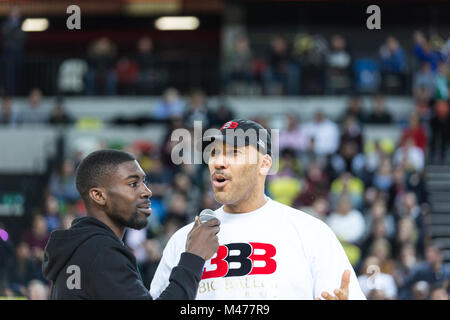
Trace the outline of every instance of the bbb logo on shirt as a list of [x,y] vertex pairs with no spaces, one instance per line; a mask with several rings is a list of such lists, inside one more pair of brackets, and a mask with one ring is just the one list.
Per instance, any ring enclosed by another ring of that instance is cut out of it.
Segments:
[[[247,243],[232,243],[219,246],[217,253],[215,258],[211,259],[210,264],[216,266],[216,270],[207,271],[205,267],[201,278],[203,279],[248,275],[265,274],[271,274],[275,272],[277,267],[277,263],[273,258],[276,253],[276,249],[272,244],[253,242]],[[240,264],[238,268],[230,268],[230,263],[237,262]],[[263,262],[264,266],[255,266],[255,262]],[[263,254],[256,254],[256,249],[259,252],[263,251]]]

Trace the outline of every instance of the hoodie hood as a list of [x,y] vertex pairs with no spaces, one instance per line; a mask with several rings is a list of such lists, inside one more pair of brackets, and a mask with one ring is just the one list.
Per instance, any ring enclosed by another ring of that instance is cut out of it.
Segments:
[[54,281],[58,275],[61,269],[65,267],[77,249],[88,240],[93,237],[98,235],[109,236],[113,238],[117,241],[121,241],[106,224],[95,218],[91,217],[75,218],[69,230],[57,230],[52,232],[45,248],[42,269],[44,277],[49,280]]

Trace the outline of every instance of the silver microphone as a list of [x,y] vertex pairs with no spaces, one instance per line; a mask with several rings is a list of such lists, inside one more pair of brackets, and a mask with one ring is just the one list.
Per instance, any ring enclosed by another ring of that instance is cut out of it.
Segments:
[[199,215],[199,217],[200,223],[204,223],[214,218],[217,218],[214,211],[210,209],[203,209]]

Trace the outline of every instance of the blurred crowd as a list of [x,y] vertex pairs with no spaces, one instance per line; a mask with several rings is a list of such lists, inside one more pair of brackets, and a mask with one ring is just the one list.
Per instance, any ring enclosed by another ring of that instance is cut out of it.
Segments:
[[437,95],[443,99],[448,99],[448,80],[450,75],[448,67],[448,59],[450,51],[450,38],[446,39],[436,34],[426,37],[422,31],[416,31],[404,45],[412,48],[409,53],[394,35],[387,36],[385,41],[379,45],[378,54],[355,52],[348,44],[346,37],[341,34],[334,34],[328,39],[321,35],[316,34],[300,33],[289,39],[281,35],[276,35],[272,37],[266,49],[262,53],[253,48],[249,36],[244,34],[237,36],[231,49],[225,54],[223,64],[223,87],[225,92],[232,94],[263,94],[274,95],[325,94],[373,93],[381,91],[387,94],[408,94],[411,88],[417,94]]
[[[450,265],[444,263],[441,245],[432,241],[428,227],[430,209],[424,174],[425,162],[442,163],[446,161],[450,132],[448,55],[450,42],[437,37],[426,37],[420,31],[413,34],[413,65],[396,37],[390,35],[380,47],[378,59],[355,59],[343,35],[333,35],[329,41],[318,35],[299,34],[290,44],[283,36],[276,36],[271,40],[267,54],[260,58],[254,56],[248,36],[238,36],[232,51],[226,54],[222,65],[224,90],[230,93],[259,94],[344,94],[348,96],[348,107],[339,119],[330,119],[319,109],[312,120],[301,119],[297,113],[287,114],[280,132],[280,155],[278,172],[267,179],[266,192],[273,199],[304,211],[327,223],[340,240],[357,274],[362,288],[369,299],[381,300],[385,299],[448,300],[450,272]],[[89,47],[86,60],[74,59],[61,66],[59,79],[61,91],[91,95],[103,95],[151,93],[159,86],[163,93],[149,117],[166,122],[166,134],[161,142],[138,141],[128,144],[110,144],[98,142],[97,148],[118,148],[134,154],[147,175],[152,194],[152,214],[147,228],[142,230],[127,230],[124,241],[134,253],[145,285],[149,286],[167,241],[176,230],[188,223],[204,208],[219,208],[211,189],[206,165],[174,164],[170,157],[176,142],[170,140],[172,131],[181,127],[192,131],[194,121],[202,121],[203,128],[217,128],[235,116],[231,108],[224,104],[213,110],[208,103],[208,96],[203,89],[194,89],[184,98],[177,89],[167,85],[167,73],[159,66],[152,39],[145,37],[138,41],[136,54],[119,58],[115,44],[107,38],[100,38]],[[0,223],[0,296],[46,299],[50,284],[42,277],[41,266],[44,248],[52,230],[69,228],[73,219],[87,214],[75,186],[75,170],[88,150],[76,152],[53,168],[43,195],[43,204],[33,208],[29,225],[9,229]],[[42,105],[42,92],[38,87],[30,90],[27,107],[19,111],[14,108],[15,73],[19,67],[25,39],[17,27],[21,14],[13,11],[2,28],[4,42],[3,57],[12,63],[3,69],[3,87],[6,94],[1,102],[0,126],[14,126],[35,123],[54,125],[71,125],[77,120],[65,110],[63,99],[57,99],[50,113]],[[413,96],[414,109],[407,119],[394,119],[386,106],[383,94],[398,93]],[[400,140],[394,141],[388,138],[372,141],[365,139],[363,127],[367,124],[395,125],[401,128]],[[369,108],[364,108],[359,93],[373,93]],[[254,120],[270,129],[270,119],[255,115]],[[408,91],[408,76],[412,82],[412,91]]]
[[[399,39],[394,35],[387,35],[383,43],[379,43],[377,52],[361,52],[349,45],[349,35],[335,33],[329,37],[303,32],[288,37],[276,33],[264,43],[252,41],[252,35],[242,34],[236,35],[233,43],[226,47],[220,61],[221,76],[207,81],[219,81],[220,93],[254,95],[291,95],[373,93],[380,91],[386,94],[409,94],[411,89],[417,94],[436,94],[443,99],[448,99],[448,92],[450,40],[447,34],[443,37],[436,32],[426,35],[420,31],[416,31],[408,38]],[[141,37],[129,48],[123,48],[106,36],[99,36],[86,46],[84,54],[62,59],[57,71],[57,91],[48,94],[125,95],[159,95],[169,84],[169,79],[174,79],[155,41],[148,36]],[[4,96],[15,96],[25,53],[27,34],[21,30],[22,16],[16,6],[2,24],[2,88]]]
[[[438,133],[445,128],[448,137],[449,103],[438,96],[417,95],[413,110],[408,119],[394,119],[385,105],[384,95],[378,94],[371,98],[369,108],[362,108],[362,98],[357,95],[348,96],[348,106],[339,119],[329,119],[323,111],[318,110],[312,120],[304,121],[296,113],[287,114],[279,136],[279,168],[276,174],[268,176],[266,190],[273,199],[304,211],[326,222],[338,237],[359,277],[362,288],[370,299],[448,299],[450,266],[444,264],[440,244],[431,241],[428,225],[430,210],[423,172],[427,160],[445,154]],[[129,144],[106,143],[99,141],[96,148],[118,148],[134,154],[147,174],[152,194],[152,214],[147,228],[143,230],[127,230],[125,242],[136,256],[145,286],[149,286],[165,245],[172,234],[205,208],[215,209],[220,206],[213,197],[206,165],[181,164],[176,166],[171,159],[173,149],[179,141],[171,141],[171,133],[178,128],[193,130],[193,121],[203,121],[203,128],[218,127],[235,116],[231,108],[224,105],[213,111],[208,102],[208,96],[200,89],[193,90],[185,100],[175,88],[168,88],[152,111],[152,116],[167,121],[166,135],[160,143],[139,140]],[[81,148],[52,171],[43,196],[44,204],[33,209],[31,225],[10,230],[9,239],[0,242],[1,257],[0,280],[1,295],[44,299],[49,289],[40,269],[44,249],[50,233],[56,229],[67,229],[75,218],[87,214],[75,186],[75,174],[77,166],[88,151]],[[57,101],[54,111],[47,115],[38,112],[42,93],[34,88],[29,96],[29,109],[11,118],[24,123],[43,123],[65,125],[73,123],[73,118],[64,111],[61,101]],[[402,127],[398,142],[388,138],[373,141],[364,139],[363,128],[367,124],[388,124]],[[254,120],[270,129],[270,119],[255,115]],[[9,102],[3,100],[2,111]]]

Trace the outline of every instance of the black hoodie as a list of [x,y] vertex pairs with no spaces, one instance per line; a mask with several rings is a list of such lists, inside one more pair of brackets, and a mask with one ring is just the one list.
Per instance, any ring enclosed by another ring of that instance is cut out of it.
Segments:
[[[110,228],[99,220],[91,217],[82,217],[74,220],[70,229],[53,231],[45,249],[43,268],[43,273],[46,279],[52,281],[50,299],[129,299],[133,300],[144,299],[152,299],[148,291],[143,284],[141,277],[137,268],[136,260],[133,254],[113,232]],[[191,300],[195,298],[202,272],[205,260],[199,256],[185,252],[181,256],[178,266],[173,269],[170,278],[170,283],[159,299]]]

